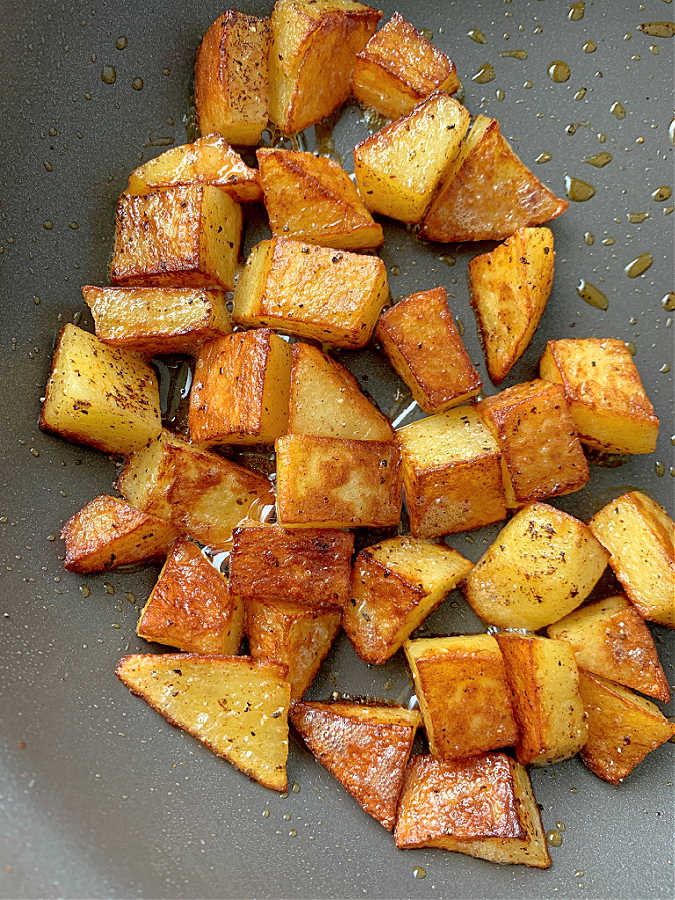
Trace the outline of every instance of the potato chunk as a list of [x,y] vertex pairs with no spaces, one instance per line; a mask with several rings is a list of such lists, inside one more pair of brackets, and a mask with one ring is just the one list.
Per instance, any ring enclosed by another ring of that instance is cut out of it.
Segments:
[[557,621],[579,606],[590,593],[607,566],[608,555],[584,523],[562,511],[543,503],[534,503],[519,510],[501,531],[470,573],[464,585],[466,598],[476,614],[485,621],[503,628],[523,628],[533,631]]
[[398,650],[403,642],[466,576],[472,567],[472,563],[446,545],[401,535],[361,550],[355,561],[352,573],[350,602],[345,605],[342,616],[342,625],[358,654],[368,663],[382,664]]
[[61,331],[54,355],[39,424],[41,429],[53,432],[71,441],[88,445],[107,453],[123,456],[145,446],[161,432],[160,400],[157,377],[153,369],[137,355],[126,350],[108,347],[96,337],[69,323]]
[[659,426],[659,420],[645,391],[629,350],[622,340],[589,338],[577,340],[568,339],[549,341],[540,363],[540,373],[542,378],[562,385],[580,440],[590,447],[612,453],[647,454],[655,449]]
[[195,184],[152,191],[142,196],[121,195],[116,212],[116,240],[111,266],[111,282],[116,285],[149,286],[233,288],[242,229],[242,214],[240,206],[216,186]]
[[462,406],[415,422],[397,431],[396,439],[401,451],[404,487],[412,536],[429,538],[480,527],[506,518],[506,504],[502,480],[499,448],[474,406]]
[[409,295],[381,314],[376,330],[376,335],[395,370],[410,389],[415,400],[426,413],[438,413],[464,402],[477,395],[483,384],[472,363],[449,311],[445,289],[441,287]]
[[569,205],[567,201],[557,197],[535,177],[533,173],[521,162],[502,135],[497,121],[480,115],[476,119],[455,161],[446,175],[422,222],[422,235],[430,240],[446,242],[491,240],[503,240],[523,226],[539,225],[564,213]]
[[502,753],[493,753],[467,760],[442,761],[428,755],[413,757],[408,767],[399,803],[395,834],[396,846],[401,849],[428,847],[445,849],[500,863],[522,864],[539,868],[548,868],[551,863],[540,815],[526,769]]

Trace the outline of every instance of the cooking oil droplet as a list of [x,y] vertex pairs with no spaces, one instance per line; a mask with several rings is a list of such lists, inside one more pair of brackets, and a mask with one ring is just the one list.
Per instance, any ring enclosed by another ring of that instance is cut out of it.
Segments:
[[592,185],[582,180],[574,178],[570,176],[565,176],[565,187],[566,193],[570,200],[577,202],[583,202],[588,200],[594,196],[595,190]]
[[558,821],[555,824],[557,829],[561,832],[564,832],[566,827],[564,822]]
[[558,847],[562,846],[563,840],[562,835],[556,829],[552,829],[547,832],[546,838],[548,842],[551,846]]
[[660,374],[667,374],[671,371],[671,367],[669,363],[664,363],[658,370]]
[[112,66],[108,65],[104,66],[101,72],[101,80],[106,84],[111,85],[115,83],[116,79],[116,69]]
[[494,80],[495,74],[493,66],[489,62],[485,62],[472,77],[472,80],[479,84],[484,84]]
[[520,60],[525,60],[528,58],[528,54],[526,50],[522,49],[503,51],[499,54],[503,57],[514,58]]
[[456,257],[449,255],[439,256],[439,260],[449,266],[454,266],[456,263]]
[[650,52],[654,55],[659,55],[660,51],[659,47],[654,44],[650,44],[649,47]]
[[602,244],[605,246],[610,246],[614,245],[615,241],[614,237],[608,236],[602,240]]
[[656,461],[654,465],[655,473],[658,477],[664,477],[666,469],[665,464],[661,461]]
[[574,99],[578,101],[582,99],[586,96],[587,90],[585,87],[583,87],[577,91],[574,96]]
[[142,90],[144,85],[143,79],[137,76],[132,82],[132,88],[137,91]]
[[668,21],[654,21],[652,22],[648,22],[638,25],[638,30],[650,36],[655,37],[667,38],[675,36],[675,23]]
[[541,153],[536,157],[535,162],[539,164],[543,164],[551,160],[553,155],[546,151]]
[[649,253],[643,253],[626,265],[624,270],[628,277],[635,278],[640,276],[649,269],[653,262],[653,256]]
[[670,187],[666,185],[663,185],[654,190],[651,195],[652,199],[658,202],[662,202],[670,198],[672,192]]
[[626,346],[630,353],[633,358],[636,354],[637,350],[635,343],[632,341],[626,341]]
[[471,29],[466,33],[471,39],[477,43],[482,44],[487,44],[487,39],[483,32],[477,29]]
[[599,290],[596,286],[588,282],[584,279],[580,279],[576,289],[579,296],[587,303],[597,309],[606,310],[608,307],[608,300],[605,294]]
[[43,164],[46,171],[48,172],[52,172],[53,168],[52,164],[48,162],[44,162]]
[[419,30],[422,35],[426,40],[431,41],[433,40],[433,33],[430,29],[426,28],[420,28]]
[[79,230],[79,224],[77,221],[73,221],[69,223],[69,228],[74,231]]
[[502,102],[505,98],[505,92],[501,89],[496,89],[495,94],[496,98],[498,102]]
[[133,605],[135,605],[137,598],[135,594],[131,592],[125,592],[125,597],[128,602]]
[[46,220],[43,224],[43,228],[46,230],[52,230],[54,227],[54,222],[50,220]]
[[523,83],[523,87],[527,89],[531,89],[533,86],[533,82],[529,80],[527,80]]
[[85,584],[81,585],[80,585],[79,589],[81,593],[84,598],[88,598],[91,594],[91,591],[89,587]]
[[575,877],[580,878],[584,876],[584,870],[579,870],[581,869],[577,870],[574,872]]
[[262,816],[265,818],[269,818],[270,814],[270,810],[267,808],[263,810]]
[[107,594],[114,596],[115,594],[115,590],[114,586],[110,583],[104,583],[104,588]]
[[590,157],[586,157],[584,161],[589,164],[597,168],[602,168],[612,161],[612,155],[608,152],[604,151]]
[[465,326],[462,319],[458,315],[455,319],[455,323],[460,337],[464,335],[465,331]]
[[668,132],[671,143],[675,144],[675,118],[673,118],[669,124]]
[[585,232],[584,236],[584,240],[585,242],[588,246],[592,246],[595,242],[595,238],[592,232]]
[[297,835],[297,831],[294,829],[290,829],[288,833],[288,836],[291,837],[296,837]]
[[427,874],[426,870],[422,866],[417,866],[413,868],[413,877],[416,879],[424,879]]
[[597,136],[598,142],[602,144],[606,142],[606,135],[603,133],[598,133]]
[[571,21],[578,21],[584,18],[585,10],[585,4],[584,0],[580,0],[580,2],[576,2],[571,5],[568,12],[568,19]]
[[571,73],[569,65],[563,61],[557,60],[551,63],[547,70],[550,77],[555,83],[562,83],[568,81]]
[[292,792],[296,794],[300,792],[300,787],[299,783],[295,782],[292,785]]
[[585,53],[594,53],[597,49],[597,45],[595,41],[591,40],[587,40],[582,46]]
[[662,298],[661,303],[662,307],[667,311],[675,311],[675,292],[669,292]]
[[649,213],[645,212],[640,213],[629,213],[628,219],[631,224],[639,224],[644,221],[649,217]]
[[115,45],[116,49],[121,50],[125,49],[128,45],[128,41],[126,36],[120,36],[116,41]]
[[610,107],[610,112],[619,120],[624,120],[626,114],[624,106],[619,101],[615,101]]

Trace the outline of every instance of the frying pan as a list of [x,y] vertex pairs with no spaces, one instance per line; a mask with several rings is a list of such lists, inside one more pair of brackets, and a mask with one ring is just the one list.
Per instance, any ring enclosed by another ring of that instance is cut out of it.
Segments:
[[[96,494],[109,490],[117,467],[108,457],[39,432],[36,423],[55,337],[63,322],[85,317],[78,290],[82,283],[106,283],[115,203],[130,170],[168,145],[184,143],[194,52],[205,28],[223,9],[217,1],[4,2],[0,40],[3,188],[0,198],[0,272],[3,306],[0,403],[3,412],[0,517],[2,591],[0,892],[3,896],[398,897],[658,897],[672,896],[672,744],[658,749],[619,788],[604,784],[575,760],[531,773],[546,829],[563,835],[548,872],[500,866],[442,851],[395,851],[392,840],[294,740],[291,745],[288,797],[277,796],[247,779],[133,698],[112,675],[119,656],[146,646],[134,634],[138,612],[157,575],[153,569],[83,578],[63,572],[58,534],[62,522]],[[528,350],[504,385],[532,378],[548,337],[614,336],[632,342],[643,381],[663,423],[656,453],[613,468],[594,466],[588,487],[554,504],[583,518],[631,485],[645,490],[672,510],[671,444],[672,424],[672,318],[660,301],[672,288],[672,200],[652,200],[653,190],[672,183],[669,134],[673,41],[643,34],[639,24],[671,18],[672,8],[660,0],[614,3],[586,0],[584,17],[570,22],[567,1],[398,2],[381,2],[386,18],[397,8],[457,61],[470,110],[496,116],[519,155],[559,194],[566,175],[592,183],[596,194],[553,223],[557,249],[555,285],[546,312]],[[424,245],[397,223],[386,223],[383,253],[394,297],[441,284],[448,288],[451,310],[465,325],[464,341],[492,394],[468,301],[466,261],[487,247]],[[383,668],[368,668],[340,637],[309,694],[318,699],[338,690],[407,701],[412,691],[400,654]],[[370,352],[342,355],[367,391],[395,419],[411,402],[381,357]],[[459,594],[453,594],[424,626],[428,632],[482,631]],[[368,133],[359,109],[349,105],[334,128],[333,142],[349,171],[353,144]],[[451,538],[451,544],[475,561],[497,532],[497,527]],[[606,311],[588,305],[575,290],[582,278],[607,295]],[[644,252],[654,261],[641,277],[628,278],[623,267]],[[556,59],[570,65],[570,80],[555,83],[546,72]],[[672,682],[666,630],[654,628],[658,648]],[[245,251],[265,233],[262,212],[247,231]],[[494,66],[495,80],[482,84],[471,79],[486,61]],[[602,150],[613,156],[603,169],[584,162]],[[244,10],[264,15],[272,3],[241,1]],[[107,64],[117,71],[114,85],[100,79]],[[528,59],[501,56],[504,50],[526,50]],[[642,223],[629,222],[629,213],[649,213]],[[626,112],[621,120],[610,109],[618,101]],[[481,31],[487,42],[478,44],[467,32]],[[607,575],[598,592],[616,589]]]

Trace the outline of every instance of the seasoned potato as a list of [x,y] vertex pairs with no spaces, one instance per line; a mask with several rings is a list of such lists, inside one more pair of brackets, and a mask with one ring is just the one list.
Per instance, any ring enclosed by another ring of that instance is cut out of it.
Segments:
[[357,555],[352,572],[350,603],[345,604],[342,616],[342,625],[358,654],[369,663],[382,664],[398,650],[404,641],[445,598],[446,594],[465,578],[473,564],[457,552],[442,544],[401,535],[364,549]]
[[160,400],[157,377],[153,369],[137,355],[126,350],[106,346],[93,335],[68,323],[61,331],[53,359],[40,418],[40,428],[56,433],[70,441],[86,444],[107,453],[123,456],[143,447],[156,438],[161,430]]
[[476,317],[490,377],[495,384],[500,384],[530,343],[546,306],[552,288],[554,268],[554,243],[551,229],[521,227],[503,243],[490,252],[475,257],[470,261],[468,270],[471,301]]
[[253,779],[267,787],[279,791],[287,790],[286,765],[288,750],[288,712],[291,688],[286,680],[286,667],[280,664],[253,660],[249,657],[183,654],[137,654],[122,658],[115,672],[132,693],[142,698],[171,724],[184,730]]
[[511,705],[511,696],[501,652],[495,638],[485,633],[450,637],[429,638],[406,641],[404,645],[432,755],[447,759],[464,758],[515,743],[518,735]]
[[304,435],[288,435],[278,439],[275,446],[277,457],[277,517],[284,527],[323,528],[382,527],[399,524],[402,504],[399,451],[393,443],[339,439]]
[[290,715],[291,722],[311,752],[328,771],[337,778],[368,814],[372,816],[390,832],[394,828],[397,803],[416,730],[420,723],[419,713],[400,706],[341,700],[330,702],[301,702],[294,705]]
[[506,518],[506,503],[502,480],[499,448],[474,406],[462,406],[415,422],[397,431],[396,439],[401,451],[404,487],[412,534],[416,537],[430,538],[480,527]]
[[408,767],[399,803],[395,834],[396,845],[400,849],[428,847],[455,851],[495,862],[527,865],[547,869],[551,863],[539,811],[526,769],[502,753],[491,753],[470,760],[442,761],[428,755],[413,757]]
[[587,445],[599,450],[614,453],[647,454],[655,449],[659,426],[659,420],[645,391],[629,350],[622,340],[589,338],[577,340],[568,339],[549,341],[540,363],[540,373],[542,378],[562,385],[580,440]]
[[116,213],[116,240],[111,266],[111,280],[114,285],[149,286],[233,288],[242,229],[242,208],[216,186],[195,184],[152,191],[142,196],[122,196],[118,202]]
[[447,173],[423,220],[421,232],[426,239],[445,242],[492,240],[503,240],[523,226],[539,225],[564,213],[569,205],[567,201],[557,197],[521,162],[501,133],[497,120],[478,115],[457,157]]
[[562,511],[543,503],[534,503],[519,510],[501,531],[470,573],[464,585],[466,598],[476,614],[485,621],[503,628],[523,628],[533,631],[557,621],[579,606],[590,593],[607,566],[608,555],[584,523]]
[[642,617],[675,629],[675,524],[668,514],[651,498],[639,491],[632,491],[617,498],[594,515],[589,522],[589,528],[597,539],[609,553],[609,563],[627,595]]
[[241,274],[234,297],[233,321],[246,326],[264,326],[339,347],[360,348],[369,342],[379,314],[388,298],[389,292],[385,267],[378,257],[344,252],[282,239],[273,239],[262,242],[254,247]]
[[410,389],[415,400],[426,413],[438,413],[464,402],[477,395],[483,384],[472,363],[449,311],[445,289],[441,287],[412,294],[388,309],[381,315],[376,330],[376,335],[395,370]]
[[354,250],[378,247],[383,243],[382,227],[373,220],[349,175],[332,159],[305,152],[298,152],[275,148],[262,148],[257,150],[260,183],[273,235],[279,235],[333,248]]

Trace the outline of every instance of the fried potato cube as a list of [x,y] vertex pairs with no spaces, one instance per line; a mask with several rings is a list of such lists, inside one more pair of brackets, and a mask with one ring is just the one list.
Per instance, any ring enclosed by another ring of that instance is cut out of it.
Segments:
[[670,690],[650,630],[636,611],[624,596],[618,595],[591,603],[570,614],[547,629],[549,637],[568,642],[572,648],[578,665],[588,671],[619,683],[665,702],[670,701]]
[[495,384],[500,384],[530,343],[546,306],[552,288],[554,268],[554,243],[552,231],[545,227],[535,228],[521,227],[503,243],[490,252],[477,256],[470,260],[468,269],[471,304],[475,313],[490,377]]
[[668,514],[651,498],[639,491],[632,491],[617,498],[594,515],[589,522],[589,527],[595,537],[609,553],[609,564],[625,592],[642,617],[670,628],[675,628],[675,524]]
[[401,451],[404,487],[412,534],[416,537],[430,538],[481,527],[506,518],[506,503],[502,480],[499,448],[474,406],[461,406],[415,422],[396,431],[396,439]]
[[277,514],[279,522],[285,527],[326,528],[382,527],[399,524],[402,506],[399,451],[395,444],[386,442],[351,440],[303,435],[287,435],[278,439],[275,446],[277,457]]
[[526,769],[502,753],[492,753],[469,760],[443,761],[429,755],[413,757],[408,767],[399,803],[395,834],[398,849],[429,847],[459,852],[494,862],[520,864],[547,869],[551,863],[539,811]]
[[529,502],[570,493],[580,489],[588,482],[590,475],[587,462],[580,443],[561,387],[542,380],[537,380],[514,386],[484,400],[477,406],[484,422],[500,446],[502,471],[507,504],[511,508],[516,508]]
[[382,227],[374,221],[350,177],[338,163],[327,157],[275,148],[260,148],[256,153],[259,166],[259,178],[273,235],[279,235],[333,248],[354,250],[378,247],[383,243]]
[[218,547],[229,541],[236,525],[244,519],[253,503],[273,502],[270,482],[262,476],[215,453],[198,448],[164,430],[148,447],[131,455],[127,460],[117,480],[116,488],[136,508],[170,521],[183,532],[206,544]]
[[382,664],[398,650],[403,642],[466,576],[473,564],[447,545],[400,535],[361,550],[355,561],[352,573],[350,601],[345,604],[342,615],[342,625],[359,656],[370,664]]
[[622,686],[597,675],[580,669],[580,688],[588,720],[589,732],[587,741],[581,751],[581,757],[585,765],[601,779],[615,785],[619,784],[650,753],[675,735],[675,723],[668,721],[656,705]]
[[88,445],[107,453],[122,456],[143,447],[156,438],[161,430],[161,419],[158,381],[155,372],[142,358],[126,350],[106,346],[93,335],[68,323],[61,331],[53,359],[39,423],[41,429],[53,432],[71,441]]
[[431,43],[396,11],[392,17],[368,42],[363,50],[357,55],[352,74],[352,94],[362,106],[373,108],[386,117],[394,119],[406,114],[419,102],[437,89],[452,95],[460,86],[454,62]]
[[426,638],[406,641],[404,645],[432,755],[447,759],[466,758],[497,748],[515,744],[518,734],[511,706],[511,695],[499,646],[494,637],[486,634],[473,634],[453,637]]
[[426,413],[438,413],[464,402],[477,395],[483,384],[468,355],[448,307],[445,288],[440,287],[410,295],[383,312],[377,324],[376,335],[395,370],[410,389],[415,400]]
[[242,208],[218,187],[195,184],[152,191],[142,196],[121,195],[116,212],[116,240],[111,266],[111,280],[114,285],[222,288],[227,291],[233,287],[242,229]]
[[501,134],[497,120],[478,115],[457,157],[447,173],[422,222],[421,234],[427,239],[444,242],[493,240],[503,240],[523,226],[540,225],[563,214],[569,206],[568,202],[554,195],[521,161]]
[[338,251],[290,240],[274,239],[262,242],[254,247],[241,274],[234,296],[233,321],[249,327],[264,326],[334,346],[356,349],[365,346],[369,342],[379,314],[388,298],[389,292],[385,267],[378,257]]
[[378,11],[360,3],[346,0],[277,0],[270,20],[272,39],[269,56],[270,92],[270,120],[286,134],[295,133],[328,116],[346,100],[350,92],[352,71],[357,54],[362,50],[372,35],[382,14]]
[[194,74],[195,103],[199,127],[203,136],[217,131],[227,142],[244,145],[257,145],[268,121],[269,91],[268,53],[270,42],[270,21],[229,9],[213,22],[206,32],[196,54]]
[[584,523],[562,511],[543,503],[533,503],[518,511],[499,533],[495,540],[471,571],[464,585],[466,598],[476,614],[485,621],[502,628],[523,628],[534,631],[559,620],[579,606],[590,593],[605,570],[608,554]]
[[624,454],[648,454],[655,449],[659,426],[659,420],[641,382],[639,374],[629,350],[623,341],[612,339],[587,338],[578,340],[568,339],[549,341],[540,363],[540,374],[542,378],[562,385],[580,440],[586,445],[605,452]]
[[360,702],[340,700],[331,702],[300,702],[294,705],[290,715],[292,724],[308,748],[316,758],[346,789],[369,815],[390,831],[394,829],[397,803],[416,730],[420,723],[419,713],[403,707],[374,702]]
[[180,654],[138,654],[125,657],[117,664],[116,675],[133,693],[144,700],[171,724],[187,732],[253,779],[271,789],[284,792],[287,788],[286,763],[288,752],[288,711],[290,699],[290,686],[286,679],[286,667],[281,664],[254,660],[250,657]]

